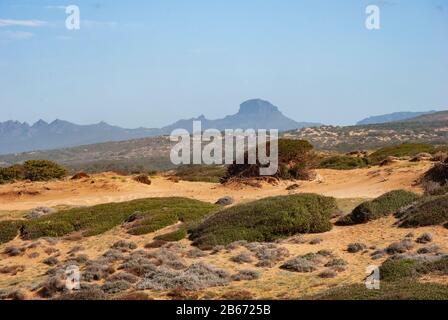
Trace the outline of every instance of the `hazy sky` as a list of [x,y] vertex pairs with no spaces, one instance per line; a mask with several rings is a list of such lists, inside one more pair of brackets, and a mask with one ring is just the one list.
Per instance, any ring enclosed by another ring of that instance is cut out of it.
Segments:
[[[412,111],[448,109],[448,0],[389,0],[385,1],[335,0],[118,0],[97,1],[83,0],[62,1],[0,0],[0,121],[11,119],[32,122],[41,118],[48,121],[58,118],[84,124],[103,121],[126,127],[156,127],[168,124],[176,120],[205,114],[209,118],[217,118],[237,112],[240,102],[252,98],[263,98],[278,106],[286,115],[298,121],[315,121],[333,124],[350,124],[366,116],[406,110]],[[71,32],[65,28],[65,5],[77,4],[81,12],[81,30]],[[377,4],[381,10],[381,30],[370,31],[365,28],[365,9],[368,4]]]

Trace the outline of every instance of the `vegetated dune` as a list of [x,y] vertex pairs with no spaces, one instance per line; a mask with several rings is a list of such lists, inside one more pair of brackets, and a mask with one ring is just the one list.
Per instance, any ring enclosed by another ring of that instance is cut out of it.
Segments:
[[[368,266],[381,266],[386,260],[403,254],[412,259],[435,259],[439,253],[448,253],[448,230],[440,225],[411,229],[398,227],[396,217],[390,215],[359,225],[335,226],[327,232],[280,237],[273,243],[252,243],[240,241],[225,246],[216,246],[210,251],[202,251],[186,238],[173,244],[161,240],[168,234],[174,234],[183,228],[182,217],[175,217],[154,232],[133,233],[129,227],[151,226],[144,221],[131,226],[133,219],[120,220],[114,227],[104,228],[104,232],[87,237],[75,232],[56,238],[41,237],[32,241],[19,236],[0,246],[0,298],[74,298],[65,294],[59,277],[69,262],[80,265],[83,281],[92,288],[81,292],[82,298],[126,298],[128,294],[137,294],[141,297],[160,299],[292,299],[304,297],[335,297],[324,294],[331,288],[349,285],[363,286]],[[335,197],[339,208],[347,214],[362,202],[393,190],[404,189],[418,193],[422,191],[415,183],[433,164],[426,162],[413,163],[399,162],[389,166],[366,168],[347,171],[318,170],[319,179],[311,182],[299,182],[299,188],[290,192],[285,189],[295,182],[280,182],[276,185],[264,184],[259,188],[240,185],[222,185],[198,182],[174,182],[164,177],[151,177],[151,186],[135,182],[132,178],[109,173],[74,181],[31,183],[20,183],[0,186],[0,220],[20,218],[25,210],[41,206],[89,206],[102,203],[121,202],[139,198],[180,196],[212,203],[224,195],[233,197],[236,205],[254,200],[275,196],[310,192]],[[425,297],[448,297],[446,286],[437,291],[424,285],[429,282],[448,285],[448,276],[443,270],[444,264],[431,265],[437,272],[420,272],[418,282],[425,290]],[[163,206],[156,214],[169,210]],[[409,290],[397,284],[397,290]],[[184,289],[176,288],[180,282]],[[159,221],[149,220],[158,225]],[[355,294],[363,295],[364,291]]]
[[375,198],[389,191],[403,189],[421,193],[421,189],[416,183],[423,173],[427,171],[433,164],[427,162],[411,163],[405,161],[395,163],[386,167],[373,167],[344,171],[324,169],[317,170],[317,179],[313,181],[299,181],[300,187],[292,192],[285,189],[294,182],[282,181],[275,185],[263,183],[261,188],[239,185],[222,185],[214,183],[180,181],[176,182],[163,177],[151,177],[152,185],[146,185],[135,182],[131,177],[117,175],[113,173],[98,174],[86,179],[43,182],[32,183],[20,182],[12,184],[0,185],[0,211],[27,210],[40,206],[54,207],[59,206],[89,206],[103,203],[120,202],[149,197],[186,197],[213,203],[221,197],[230,196],[235,199],[235,203],[240,203],[272,196],[283,195],[293,193],[313,193],[340,198]]

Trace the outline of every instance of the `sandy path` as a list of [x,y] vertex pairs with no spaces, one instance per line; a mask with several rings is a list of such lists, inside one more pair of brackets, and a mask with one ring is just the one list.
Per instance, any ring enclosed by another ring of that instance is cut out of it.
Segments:
[[[257,188],[246,186],[224,186],[217,184],[183,181],[175,183],[163,177],[156,177],[152,179],[152,185],[148,186],[134,182],[130,177],[114,176],[116,175],[108,173],[93,176],[92,178],[76,181],[62,181],[38,183],[18,183],[0,186],[0,211],[28,210],[40,206],[56,207],[61,205],[74,206],[87,206],[112,202],[120,202],[149,197],[168,197],[172,196],[187,197],[209,202],[214,202],[222,196],[232,196],[237,203],[272,196],[289,194],[286,187],[294,182],[281,182],[277,185],[263,184],[262,188]],[[391,190],[402,188],[419,192],[420,188],[415,185],[416,180],[433,165],[429,163],[417,163],[401,162],[390,166],[381,168],[377,167],[347,171],[325,170],[318,170],[319,181],[305,182],[299,182],[300,188],[293,192],[311,192],[339,198],[373,198]]]

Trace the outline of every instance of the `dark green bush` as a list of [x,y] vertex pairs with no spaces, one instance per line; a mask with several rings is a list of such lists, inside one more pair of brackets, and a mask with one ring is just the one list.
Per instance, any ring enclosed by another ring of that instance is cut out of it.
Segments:
[[436,225],[441,225],[448,222],[448,194],[440,196],[432,196],[423,198],[418,202],[414,205],[410,207],[396,216],[401,219],[400,226],[403,227],[416,227]]
[[353,157],[344,155],[337,155],[339,156],[334,156],[323,159],[319,164],[319,168],[327,169],[344,170],[349,170],[359,168],[363,168],[367,166],[367,159],[357,157]]
[[[278,169],[274,176],[280,179],[293,179],[306,180],[310,178],[312,174],[311,169],[315,166],[316,158],[313,152],[313,146],[308,141],[302,140],[278,139]],[[245,164],[233,164],[228,167],[227,174],[223,177],[222,181],[225,182],[233,178],[251,178],[260,176],[260,168],[264,167],[258,162],[258,158],[256,164],[248,164],[248,154],[246,151],[245,156]],[[267,151],[269,154],[270,147],[268,142]]]
[[420,198],[418,195],[404,190],[395,190],[387,193],[373,200],[362,203],[352,211],[352,213],[338,220],[337,225],[347,225],[365,223],[394,213],[401,208],[411,204]]
[[371,290],[366,288],[365,284],[358,284],[342,286],[328,290],[322,294],[311,297],[311,299],[324,300],[446,300],[448,297],[448,285],[429,283],[422,283],[412,280],[403,280],[399,281],[389,282],[385,281],[381,283],[380,290]]
[[32,181],[47,181],[53,179],[61,179],[67,175],[67,170],[59,165],[51,161],[45,160],[29,160],[24,163],[23,167],[25,172],[25,179],[28,179]]
[[184,198],[157,198],[141,199],[127,202],[104,204],[91,207],[71,209],[52,214],[31,221],[5,221],[0,224],[0,242],[6,242],[12,240],[19,231],[24,239],[34,239],[42,237],[59,237],[75,231],[82,231],[84,236],[90,236],[100,234],[128,221],[130,216],[137,212],[142,212],[129,230],[130,234],[144,234],[156,231],[180,221],[184,222],[186,228],[193,225],[205,216],[215,210],[218,206],[195,200]]
[[415,260],[405,259],[389,259],[384,262],[380,268],[380,275],[382,280],[389,281],[394,281],[403,279],[408,278],[412,278],[417,276],[417,270],[416,272],[417,263]]
[[21,222],[19,221],[0,221],[0,244],[8,242],[12,240],[18,235],[20,226],[21,226]]
[[192,230],[190,238],[194,241],[194,244],[204,248],[219,245],[226,245],[234,241],[240,240],[268,242],[300,233],[317,233],[329,231],[332,226],[330,222],[331,217],[337,210],[336,199],[313,194],[296,195],[267,198],[249,203],[221,210],[207,219],[197,227]]
[[448,256],[445,256],[439,260],[428,262],[422,263],[417,269],[417,271],[421,274],[429,274],[434,273],[442,275],[448,275]]
[[437,164],[427,172],[425,174],[423,178],[424,183],[425,182],[433,182],[438,184],[441,186],[448,185],[448,161],[443,162],[445,163],[439,163]]
[[191,165],[187,166],[182,166],[176,169],[175,175],[181,180],[188,181],[197,181],[204,182],[219,183],[226,173],[227,168],[223,166],[219,166],[209,165],[211,166],[203,165]]
[[386,147],[378,150],[370,155],[369,159],[372,164],[377,164],[386,159],[390,156],[398,157],[402,157],[406,156],[413,157],[420,153],[434,153],[435,149],[434,145],[418,143],[420,144],[410,143],[404,143],[404,144]]
[[23,180],[25,177],[25,173],[24,169],[22,165],[13,165],[13,166],[2,168],[0,168],[0,184],[3,183],[10,182],[16,180]]

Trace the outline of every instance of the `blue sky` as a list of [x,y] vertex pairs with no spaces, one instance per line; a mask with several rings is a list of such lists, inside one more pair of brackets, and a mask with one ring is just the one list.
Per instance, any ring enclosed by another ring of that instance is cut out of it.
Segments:
[[[278,106],[287,115],[298,121],[317,121],[332,124],[351,124],[366,116],[399,111],[443,110],[448,108],[448,0],[390,0],[386,1],[334,0],[215,0],[108,0],[100,1],[78,0],[66,1],[0,0],[0,121],[11,119],[32,122],[42,118],[48,122],[58,118],[84,124],[103,121],[126,127],[159,127],[180,119],[204,114],[209,118],[218,118],[236,112],[240,103],[251,98],[263,98]],[[365,28],[365,7],[374,3],[381,8],[381,30],[370,31]],[[66,15],[63,6],[77,4],[81,12],[81,30],[71,32],[65,28]]]

